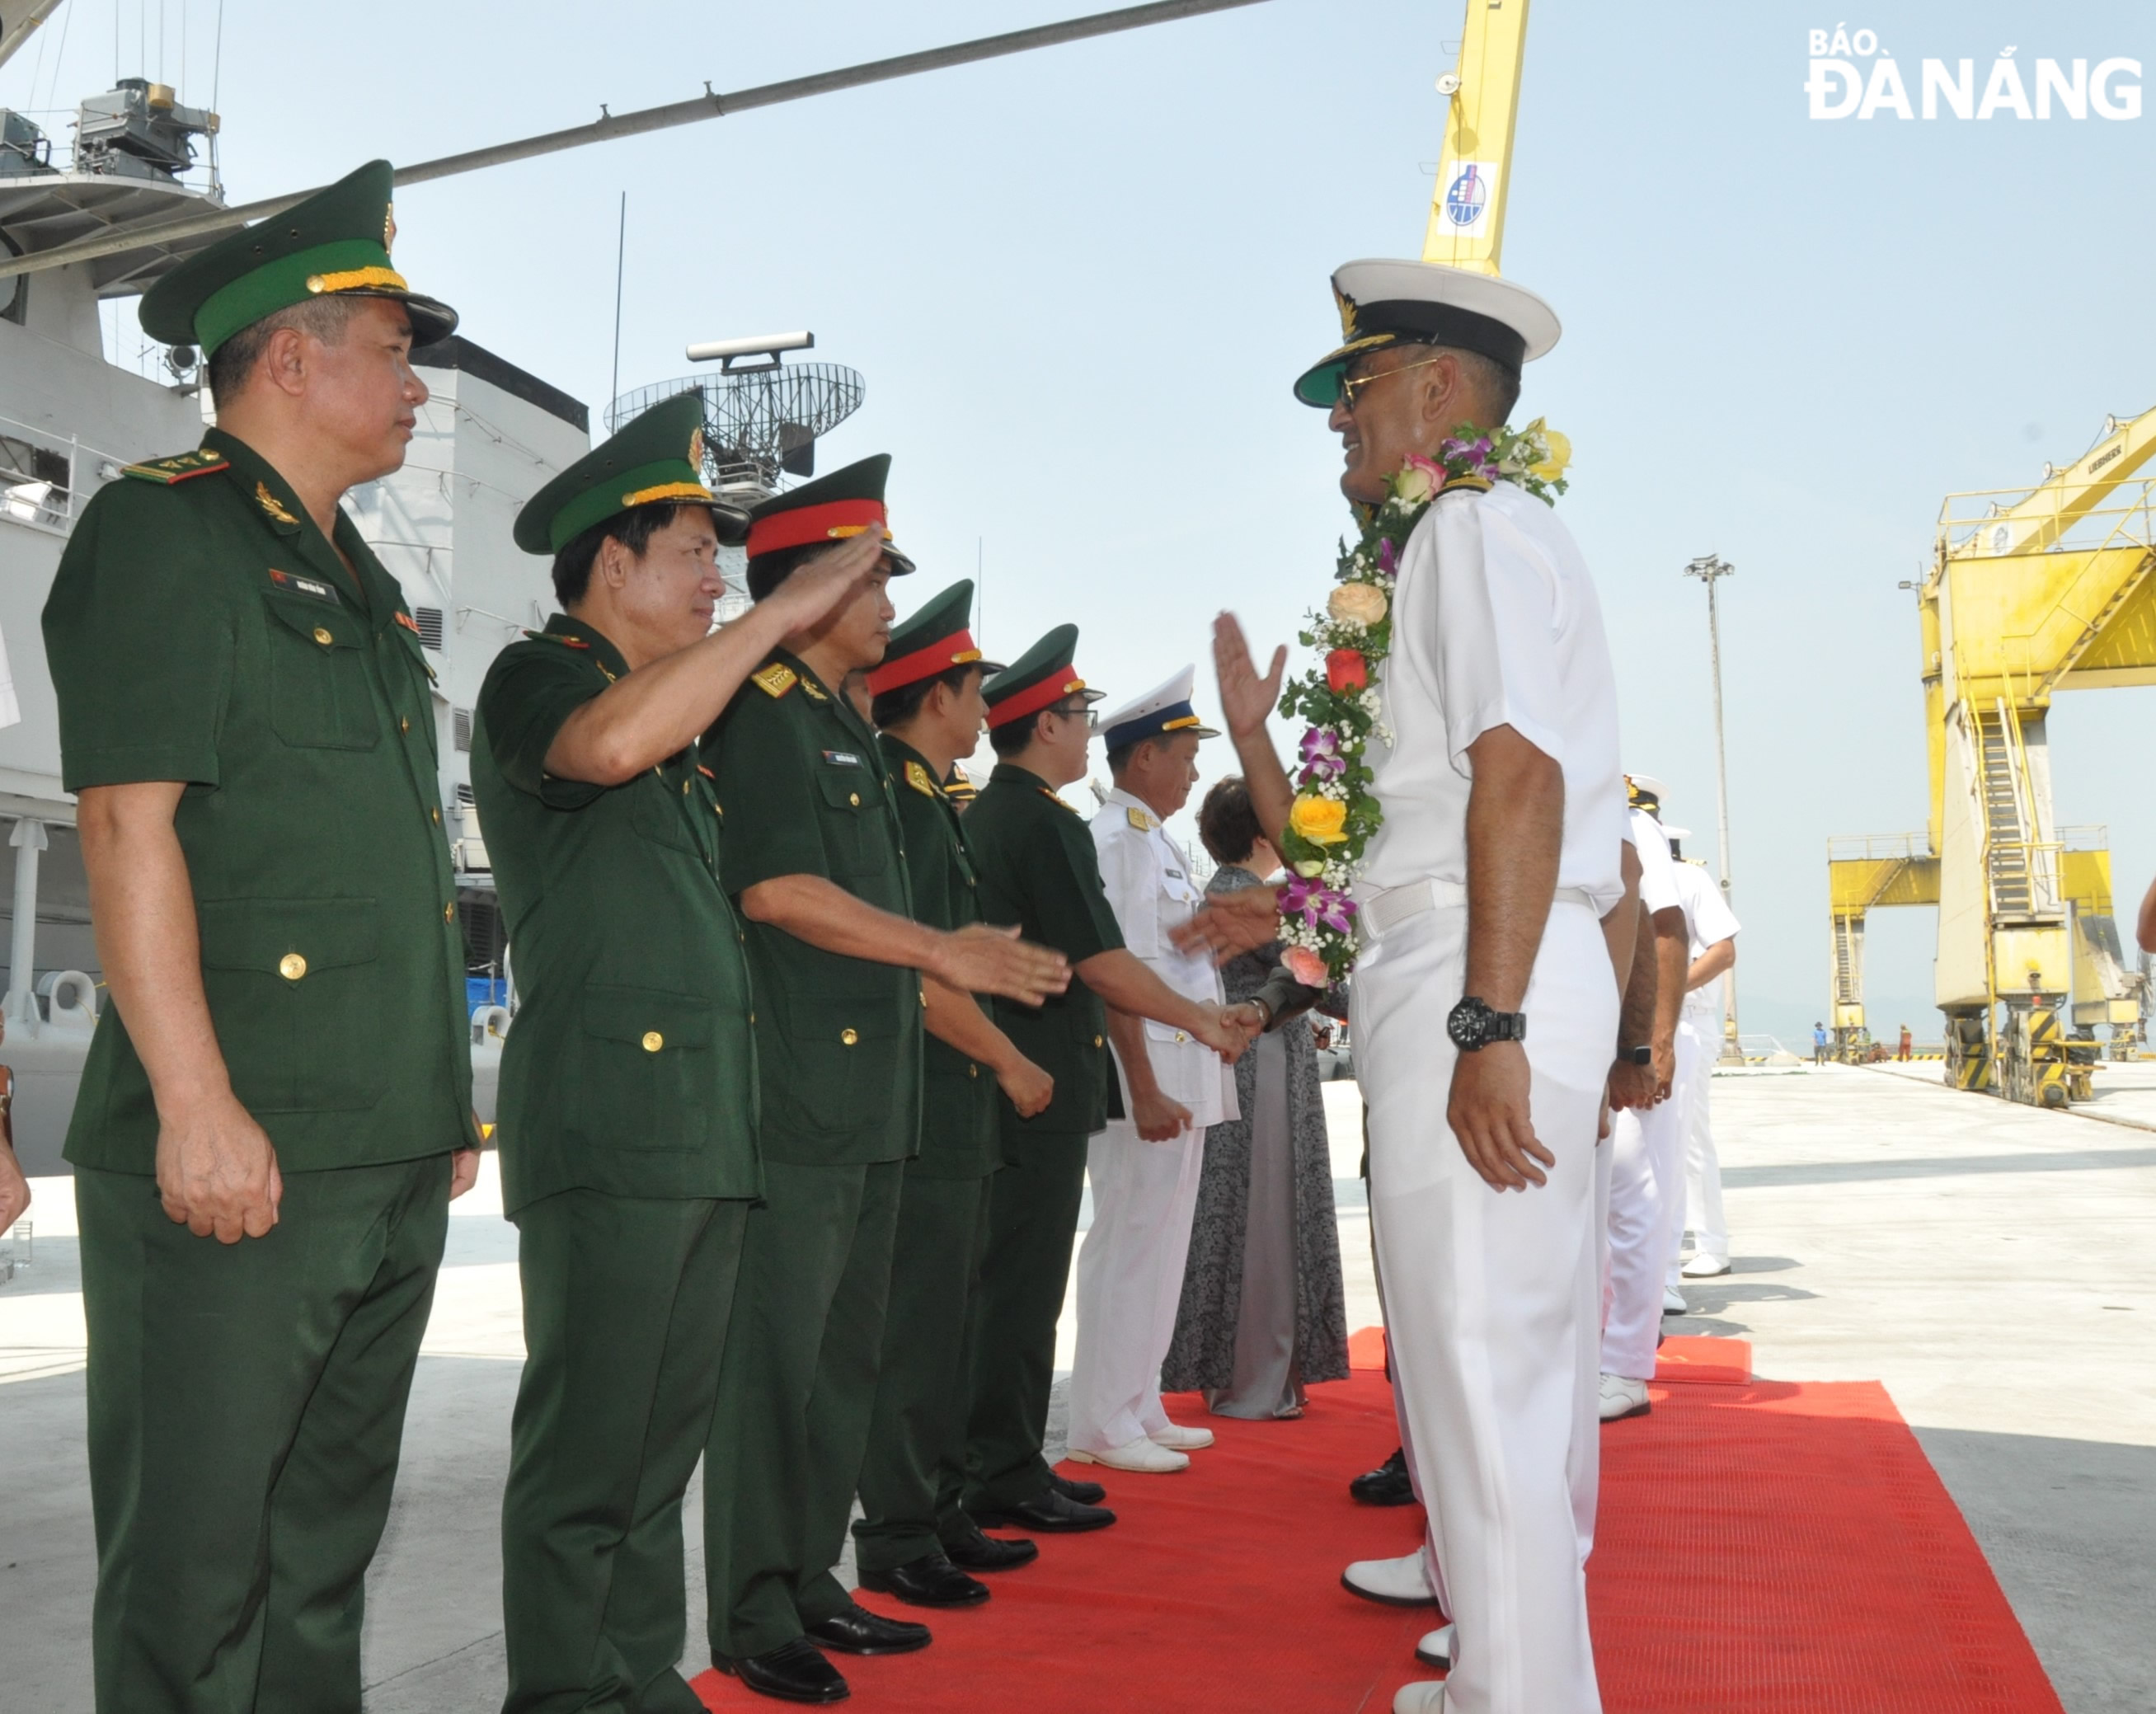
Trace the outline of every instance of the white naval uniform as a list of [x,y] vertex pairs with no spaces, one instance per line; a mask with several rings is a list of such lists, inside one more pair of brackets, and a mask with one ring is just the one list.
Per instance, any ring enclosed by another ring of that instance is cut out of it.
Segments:
[[[1168,1024],[1143,1021],[1148,1060],[1162,1092],[1188,1109],[1191,1120],[1178,1137],[1163,1142],[1145,1142],[1130,1117],[1112,1121],[1089,1141],[1087,1167],[1094,1212],[1078,1258],[1075,1350],[1070,1391],[1069,1445],[1075,1450],[1105,1452],[1167,1428],[1159,1389],[1160,1368],[1173,1337],[1208,1126],[1239,1117],[1234,1074],[1212,1049]],[[1191,999],[1219,1003],[1224,995],[1209,954],[1178,952],[1168,939],[1169,930],[1190,917],[1203,900],[1187,857],[1144,803],[1119,788],[1111,793],[1091,824],[1105,890],[1130,951],[1174,991]],[[1125,1116],[1134,1111],[1118,1059]]]
[[[1680,1280],[1680,1257],[1685,1230],[1691,1231],[1696,1252],[1726,1258],[1730,1255],[1718,1159],[1712,1134],[1709,1095],[1712,1065],[1720,1053],[1722,1037],[1722,978],[1687,993],[1680,1029],[1691,1033],[1696,1041],[1686,1119],[1684,1166],[1686,1214],[1672,1219],[1666,1277],[1672,1283]],[[1716,881],[1700,865],[1683,861],[1675,865],[1675,878],[1690,932],[1690,957],[1695,962],[1712,946],[1735,937],[1741,928]]]
[[21,717],[18,702],[7,654],[4,636],[0,636],[0,729],[18,723]]
[[[1577,547],[1551,509],[1502,483],[1486,495],[1460,489],[1442,495],[1418,525],[1401,557],[1382,701],[1394,742],[1370,747],[1384,824],[1369,849],[1358,894],[1363,903],[1428,880],[1433,907],[1389,922],[1360,957],[1351,994],[1357,1074],[1368,1106],[1371,1209],[1404,1444],[1427,1513],[1433,1580],[1457,1633],[1446,1714],[1598,1714],[1577,1504],[1592,1501],[1597,1458],[1597,1250],[1594,1170],[1599,1114],[1617,1029],[1619,996],[1599,918],[1621,901],[1625,814],[1614,681],[1597,595]],[[1507,725],[1563,766],[1565,799],[1558,887],[1524,999],[1532,1126],[1556,1160],[1544,1187],[1501,1193],[1476,1174],[1445,1121],[1457,1052],[1445,1019],[1465,992],[1466,839],[1471,743]]]
[[[1644,1112],[1629,1109],[1614,1116],[1609,1165],[1601,1370],[1640,1381],[1652,1378],[1661,1332],[1667,1259],[1672,1231],[1681,1231],[1683,1217],[1683,1165],[1687,1120],[1700,1042],[1681,1014],[1675,1040],[1675,1064],[1671,1096]],[[1640,860],[1640,903],[1650,914],[1683,906],[1666,838],[1655,818],[1640,809],[1630,812],[1630,839]]]

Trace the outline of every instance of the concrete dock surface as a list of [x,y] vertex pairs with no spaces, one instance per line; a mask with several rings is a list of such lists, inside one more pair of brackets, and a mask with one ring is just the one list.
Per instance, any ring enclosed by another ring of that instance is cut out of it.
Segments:
[[[1691,1309],[1670,1330],[1748,1337],[1763,1378],[1882,1381],[1953,1496],[2071,1714],[2144,1714],[2156,1706],[2156,1065],[2099,1066],[2095,1102],[2063,1116],[1945,1090],[1937,1062],[1902,1067],[1796,1069],[1717,1075],[1712,1086],[1735,1260],[1729,1275],[1686,1283]],[[412,1400],[395,1508],[370,1582],[366,1646],[370,1714],[433,1714],[497,1706],[503,1686],[496,1522],[521,1350],[513,1231],[501,1219],[491,1162],[479,1188],[454,1206],[449,1250]],[[0,1706],[33,1714],[87,1714],[93,1554],[84,1449],[81,1311],[69,1180],[37,1182],[29,1262],[0,1292]],[[1359,1109],[1352,1084],[1327,1085],[1351,1327],[1378,1320],[1361,1188]],[[692,1671],[702,1670],[701,1517],[693,1490],[689,1511]]]

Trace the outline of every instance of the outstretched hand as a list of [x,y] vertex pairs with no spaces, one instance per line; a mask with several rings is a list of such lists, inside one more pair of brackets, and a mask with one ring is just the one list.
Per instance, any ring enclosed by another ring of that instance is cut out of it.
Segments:
[[1262,732],[1267,719],[1279,699],[1288,654],[1285,644],[1276,649],[1269,671],[1262,676],[1257,672],[1248,643],[1235,616],[1224,611],[1216,617],[1214,629],[1214,654],[1222,713],[1231,738],[1239,742]]
[[1059,952],[1018,939],[1019,928],[974,924],[942,936],[937,943],[937,957],[930,972],[956,988],[1002,996],[1034,1007],[1067,989],[1071,975],[1066,958]]
[[1266,946],[1281,938],[1277,890],[1261,885],[1211,896],[1189,918],[1169,929],[1170,938],[1178,949],[1188,953],[1203,948],[1213,952],[1215,963],[1224,963],[1238,954]]

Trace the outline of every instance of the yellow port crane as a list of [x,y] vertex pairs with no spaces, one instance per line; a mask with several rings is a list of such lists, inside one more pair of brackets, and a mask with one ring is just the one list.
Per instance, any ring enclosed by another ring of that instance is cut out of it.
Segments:
[[2064,690],[2156,683],[2156,480],[2133,475],[2156,452],[2156,409],[2126,421],[2112,418],[2089,452],[2030,490],[1951,495],[1940,509],[1933,564],[1917,589],[1930,788],[1928,834],[1835,839],[1829,843],[1833,1028],[1845,1054],[1863,1041],[1862,953],[1866,912],[1897,905],[1939,906],[1934,999],[1945,1016],[1947,1081],[2055,1107],[2087,1096],[2097,1026],[2108,1026],[2112,1054],[2130,1056],[2143,1025],[2139,982],[2126,967],[2113,917],[2105,830],[2056,824],[2046,723],[2053,695]]

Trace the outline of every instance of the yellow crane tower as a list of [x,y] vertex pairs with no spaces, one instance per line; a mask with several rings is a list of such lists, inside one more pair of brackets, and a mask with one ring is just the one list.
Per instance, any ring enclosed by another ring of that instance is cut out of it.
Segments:
[[1457,67],[1436,82],[1450,106],[1422,259],[1491,275],[1498,275],[1529,0],[1468,0]]
[[2097,1025],[2109,1026],[2113,1055],[2130,1056],[2142,1024],[2139,983],[2126,968],[2113,917],[2105,830],[2059,827],[2055,819],[2046,721],[2054,694],[2063,690],[2156,683],[2156,480],[2133,475],[2156,451],[2156,409],[2123,422],[2113,418],[2090,451],[2030,490],[1951,495],[1940,509],[1933,565],[1917,589],[1930,788],[1928,834],[1837,839],[1829,842],[1834,1030],[1845,1051],[1863,1039],[1862,953],[1866,913],[1886,906],[1932,904],[1940,908],[1934,997],[1945,1018],[1948,1082],[2055,1107],[2087,1096]]

